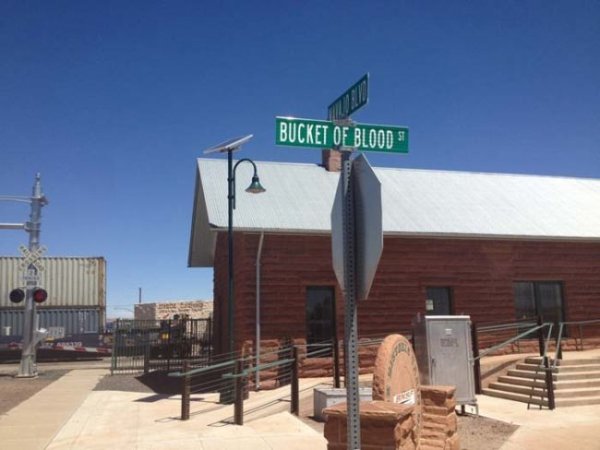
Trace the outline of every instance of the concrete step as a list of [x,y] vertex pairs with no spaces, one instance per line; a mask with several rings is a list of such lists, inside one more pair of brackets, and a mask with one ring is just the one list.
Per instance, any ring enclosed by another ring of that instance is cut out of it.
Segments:
[[[555,381],[554,386],[555,390],[576,389],[596,388],[600,388],[600,377],[590,379],[566,381]],[[497,381],[498,382],[508,384],[531,387],[541,388],[545,388],[545,379],[539,379],[534,381],[533,379],[520,377],[513,377],[508,375],[506,376],[500,376]]]
[[[558,360],[557,366],[587,365],[600,365],[600,358],[586,358],[566,359]],[[530,364],[535,364],[539,365],[542,361],[542,357],[528,357],[525,359],[525,363]]]
[[555,390],[569,389],[588,388],[600,388],[600,377],[596,378],[588,379],[581,380],[563,381],[558,381],[554,383]]
[[541,399],[543,397],[545,400],[546,396],[545,389],[541,388],[535,388],[527,386],[516,385],[505,383],[498,382],[490,383],[489,388],[494,390],[519,394],[530,396],[533,398]]
[[534,380],[527,378],[507,376],[501,376],[498,378],[498,382],[508,384],[523,386],[531,387],[544,388],[545,386],[545,380]]
[[[537,380],[545,380],[545,372],[539,372],[536,374],[535,372],[528,370],[522,370],[510,369],[507,373],[508,376],[515,377],[524,378],[532,380],[536,379]],[[554,379],[556,379],[556,374],[553,374]]]
[[[563,373],[578,372],[589,372],[598,371],[600,375],[600,364],[582,364],[580,365],[576,365],[558,366],[552,369],[553,372]],[[516,365],[516,369],[521,370],[525,370],[542,373],[544,370],[543,366],[533,364],[525,363],[520,363]]]
[[600,378],[600,372],[596,371],[589,372],[572,372],[564,373],[560,372],[553,375],[556,381],[577,380],[592,379],[596,379]]
[[[553,380],[557,381],[578,380],[591,379],[595,379],[599,378],[600,373],[596,372],[575,372],[571,373],[553,373]],[[543,380],[545,379],[545,374],[542,372],[535,373],[535,372],[528,370],[517,370],[513,369],[508,371],[508,375],[513,377],[517,377],[530,379]]]
[[600,396],[596,396],[592,397],[582,397],[563,399],[556,399],[555,402],[556,407],[577,406],[593,405],[600,404]]
[[493,397],[516,401],[524,403],[528,403],[532,405],[538,405],[547,406],[547,400],[540,400],[540,398],[531,398],[527,395],[501,391],[495,389],[487,388],[482,390],[482,393]]
[[[516,370],[521,370],[533,372],[537,372],[540,374],[545,373],[545,368],[540,366],[541,365],[527,364],[520,363],[516,365]],[[558,368],[554,368],[552,372],[558,372]]]
[[559,373],[582,372],[590,372],[597,371],[600,377],[600,364],[581,364],[579,365],[562,365],[557,367]]
[[573,389],[567,389],[555,390],[555,398],[559,398],[563,399],[568,398],[570,399],[579,398],[600,397],[600,388],[575,388]]

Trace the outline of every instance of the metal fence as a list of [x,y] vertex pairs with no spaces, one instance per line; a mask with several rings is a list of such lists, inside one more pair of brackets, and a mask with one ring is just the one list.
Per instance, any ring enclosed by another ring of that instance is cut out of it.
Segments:
[[211,319],[181,319],[159,320],[131,320],[121,319],[116,322],[113,334],[113,345],[111,367],[111,373],[126,373],[147,372],[157,370],[164,370],[168,371],[182,369],[185,360],[194,366],[201,367],[208,364],[211,359],[212,351],[212,324]]

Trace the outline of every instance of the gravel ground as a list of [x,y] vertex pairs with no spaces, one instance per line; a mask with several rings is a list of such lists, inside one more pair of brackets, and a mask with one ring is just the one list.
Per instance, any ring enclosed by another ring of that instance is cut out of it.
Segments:
[[39,374],[37,378],[15,378],[13,373],[0,373],[0,415],[4,415],[10,410],[68,372],[68,370],[39,370]]
[[516,430],[519,426],[479,416],[466,415],[458,417],[458,429],[460,438],[461,450],[498,450],[502,445]]
[[[459,416],[458,417],[458,430],[462,450],[498,450],[519,426],[509,424],[480,416],[469,415]],[[300,417],[303,422],[318,432],[322,434],[324,430],[324,423],[313,420],[311,417],[313,413],[313,401],[312,397],[301,399],[300,406]]]

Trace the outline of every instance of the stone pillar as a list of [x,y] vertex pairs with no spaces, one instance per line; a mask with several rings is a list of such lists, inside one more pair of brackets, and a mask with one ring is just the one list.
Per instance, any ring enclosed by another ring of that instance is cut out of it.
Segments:
[[[417,450],[417,437],[414,433],[415,425],[413,419],[413,405],[405,405],[381,401],[360,402],[361,450]],[[346,403],[342,403],[326,409],[322,413],[326,416],[324,435],[328,442],[328,450],[347,450],[347,414]]]
[[450,450],[460,450],[459,437],[457,433],[457,417],[455,411],[456,404],[455,395],[456,388],[453,386],[427,386],[421,385],[422,419],[420,446],[421,450],[431,450],[435,449]]

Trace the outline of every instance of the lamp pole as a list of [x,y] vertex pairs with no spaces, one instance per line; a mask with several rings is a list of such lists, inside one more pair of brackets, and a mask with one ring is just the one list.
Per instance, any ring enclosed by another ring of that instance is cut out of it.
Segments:
[[[227,152],[228,158],[228,284],[227,317],[227,359],[235,359],[234,355],[235,349],[235,334],[234,293],[235,289],[234,276],[234,247],[233,224],[233,214],[236,206],[235,197],[235,172],[238,166],[244,162],[249,162],[253,167],[254,171],[251,183],[245,192],[254,193],[261,193],[265,191],[260,182],[257,172],[256,164],[250,159],[246,158],[240,160],[233,164],[233,152],[240,149],[242,145],[251,139],[254,135],[247,135],[247,136],[231,139],[208,149],[204,151],[205,154],[218,152],[220,153]],[[231,403],[233,400],[233,390],[222,392],[221,399],[221,403]]]
[[232,156],[233,151],[231,148],[228,152],[228,351],[233,359],[235,350],[235,334],[234,327],[235,323],[234,302],[234,293],[235,289],[234,276],[234,251],[233,228],[233,213],[236,206],[235,199],[235,172],[238,166],[244,162],[249,162],[254,167],[254,172],[251,184],[246,190],[246,192],[253,193],[263,193],[265,190],[261,185],[258,177],[256,164],[249,158],[238,160],[234,166]]
[[233,311],[234,299],[234,278],[233,274],[234,266],[233,254],[234,250],[233,231],[233,215],[235,195],[234,176],[233,161],[232,156],[233,150],[229,148],[228,153],[228,304],[227,308],[228,314],[228,335],[227,346],[228,358],[234,359],[234,333],[233,329],[235,320]]

